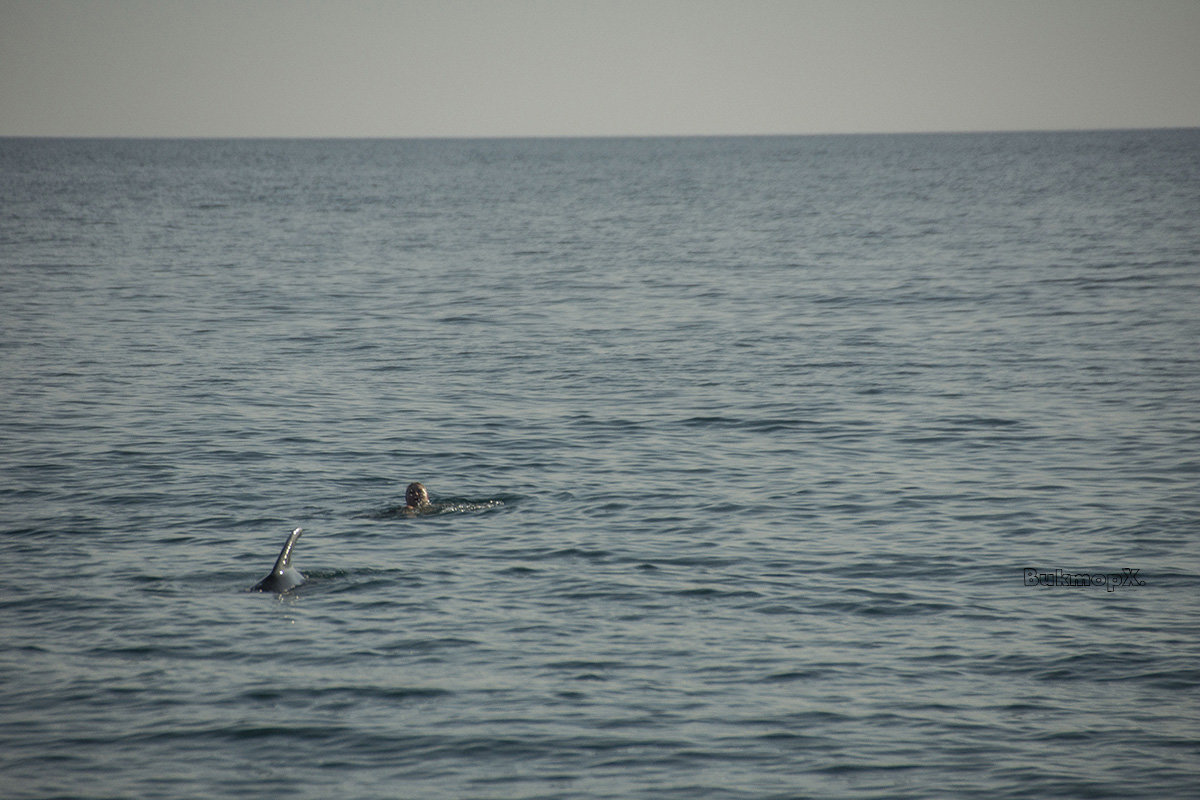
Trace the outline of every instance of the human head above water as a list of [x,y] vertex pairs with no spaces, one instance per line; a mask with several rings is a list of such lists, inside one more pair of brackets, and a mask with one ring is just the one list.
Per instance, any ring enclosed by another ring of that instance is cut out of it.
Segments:
[[420,508],[430,505],[428,493],[425,487],[420,482],[413,482],[408,485],[405,497],[407,506],[414,508]]

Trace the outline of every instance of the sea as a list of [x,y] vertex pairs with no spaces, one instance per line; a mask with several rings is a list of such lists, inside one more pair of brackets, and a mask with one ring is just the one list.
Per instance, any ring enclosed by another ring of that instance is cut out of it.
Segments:
[[[1200,129],[767,137],[330,140],[0,139],[0,794],[5,798],[412,798],[416,800],[798,800],[802,798],[1188,798],[1200,788]],[[255,592],[293,527],[304,528],[292,558],[307,582],[285,593]],[[404,514],[404,487],[419,480],[431,493],[429,514]]]

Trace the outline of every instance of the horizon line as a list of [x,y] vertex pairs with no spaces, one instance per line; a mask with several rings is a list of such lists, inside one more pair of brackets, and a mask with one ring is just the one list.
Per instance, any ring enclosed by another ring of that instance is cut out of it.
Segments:
[[792,138],[845,136],[901,136],[1031,134],[1175,131],[1200,130],[1200,125],[1168,125],[1164,126],[1058,127],[1036,128],[884,130],[771,133],[634,133],[612,134],[448,134],[444,135],[414,134],[381,135],[371,134],[62,134],[14,134],[0,133],[0,139],[52,139],[145,141],[194,140],[329,141],[333,140],[356,141],[426,141],[447,140],[451,141],[645,139]]

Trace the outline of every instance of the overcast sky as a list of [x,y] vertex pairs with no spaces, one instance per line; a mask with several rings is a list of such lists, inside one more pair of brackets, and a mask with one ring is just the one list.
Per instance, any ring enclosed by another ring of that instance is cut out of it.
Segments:
[[185,136],[476,136],[754,134],[1200,126],[1200,0],[328,0],[0,0],[0,135]]

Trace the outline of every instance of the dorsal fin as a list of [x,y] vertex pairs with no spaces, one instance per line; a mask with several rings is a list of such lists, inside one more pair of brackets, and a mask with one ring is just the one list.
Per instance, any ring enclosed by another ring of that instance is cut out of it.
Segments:
[[283,593],[303,583],[305,578],[291,563],[291,555],[294,547],[301,533],[302,528],[294,528],[288,536],[271,572],[257,584],[253,587],[252,591],[271,592]]
[[291,565],[291,556],[294,546],[301,534],[302,528],[297,527],[291,531],[281,550],[272,572],[277,575],[280,574]]

